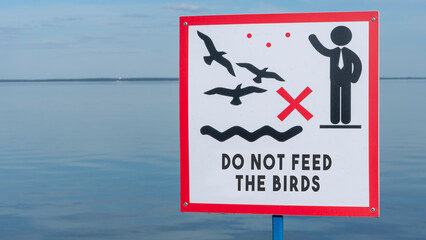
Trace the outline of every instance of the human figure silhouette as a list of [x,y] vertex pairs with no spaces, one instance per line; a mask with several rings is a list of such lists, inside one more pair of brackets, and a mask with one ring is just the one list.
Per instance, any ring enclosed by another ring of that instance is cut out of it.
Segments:
[[[358,56],[352,51],[346,47],[329,49],[323,46],[315,35],[311,33],[309,40],[315,49],[321,54],[330,58],[330,82],[331,80],[330,89],[330,119],[333,124],[338,124],[341,120],[345,125],[351,122],[351,83],[356,83],[359,79],[362,69],[362,65]],[[352,38],[352,34],[349,28],[342,26],[338,26],[333,29],[330,36],[333,43],[339,46],[344,46],[350,42]]]

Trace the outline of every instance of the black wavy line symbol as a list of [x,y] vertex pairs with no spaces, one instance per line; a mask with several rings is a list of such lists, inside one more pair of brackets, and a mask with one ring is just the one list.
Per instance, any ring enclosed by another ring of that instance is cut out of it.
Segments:
[[221,142],[225,141],[234,136],[238,135],[242,138],[250,142],[253,142],[260,138],[260,137],[268,135],[278,141],[283,142],[297,135],[302,132],[303,128],[300,126],[295,126],[284,132],[279,132],[271,127],[266,125],[251,133],[245,129],[239,126],[235,126],[228,129],[223,132],[220,132],[214,128],[208,125],[201,127],[200,131],[202,135],[208,135]]

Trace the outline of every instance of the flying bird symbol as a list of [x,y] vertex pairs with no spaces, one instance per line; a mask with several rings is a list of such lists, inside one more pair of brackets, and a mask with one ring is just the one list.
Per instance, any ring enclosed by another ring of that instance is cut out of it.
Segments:
[[211,65],[214,60],[226,68],[231,75],[235,76],[235,75],[231,62],[222,55],[226,54],[226,52],[221,51],[217,51],[210,37],[198,31],[197,32],[198,36],[203,40],[210,55],[211,56],[205,56],[204,58],[204,62],[205,60],[206,64]]
[[252,80],[257,83],[261,83],[263,77],[264,78],[271,78],[275,79],[279,81],[285,81],[284,79],[280,77],[277,73],[267,71],[268,68],[265,68],[261,70],[257,68],[251,64],[247,63],[237,63],[238,66],[248,69],[251,72],[257,76]]
[[205,92],[205,94],[210,95],[217,94],[231,97],[233,98],[231,102],[229,102],[233,105],[240,105],[241,103],[240,97],[253,93],[261,93],[267,91],[264,89],[260,88],[251,86],[243,88],[241,88],[242,83],[241,85],[240,83],[235,89],[230,89],[219,87]]

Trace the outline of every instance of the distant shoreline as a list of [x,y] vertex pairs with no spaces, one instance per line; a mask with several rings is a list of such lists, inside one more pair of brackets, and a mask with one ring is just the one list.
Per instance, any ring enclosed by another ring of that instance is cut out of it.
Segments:
[[400,80],[404,79],[413,80],[425,80],[426,78],[426,77],[380,77],[380,79],[385,80]]
[[[27,83],[48,82],[134,82],[151,81],[149,82],[158,81],[178,81],[180,78],[78,78],[76,79],[0,79],[0,83],[24,83],[29,82]],[[426,77],[380,77],[379,80],[426,80]]]

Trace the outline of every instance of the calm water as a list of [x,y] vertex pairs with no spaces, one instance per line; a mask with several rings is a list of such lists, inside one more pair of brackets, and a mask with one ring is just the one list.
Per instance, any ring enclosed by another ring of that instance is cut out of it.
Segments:
[[[191,213],[179,213],[179,143],[178,114],[178,81],[160,82],[31,83],[0,83],[0,239],[225,239],[271,239],[271,216],[255,215],[234,215]],[[381,131],[380,135],[381,173],[381,218],[284,217],[285,239],[426,239],[426,129],[425,124],[426,80],[388,80],[381,82]]]

